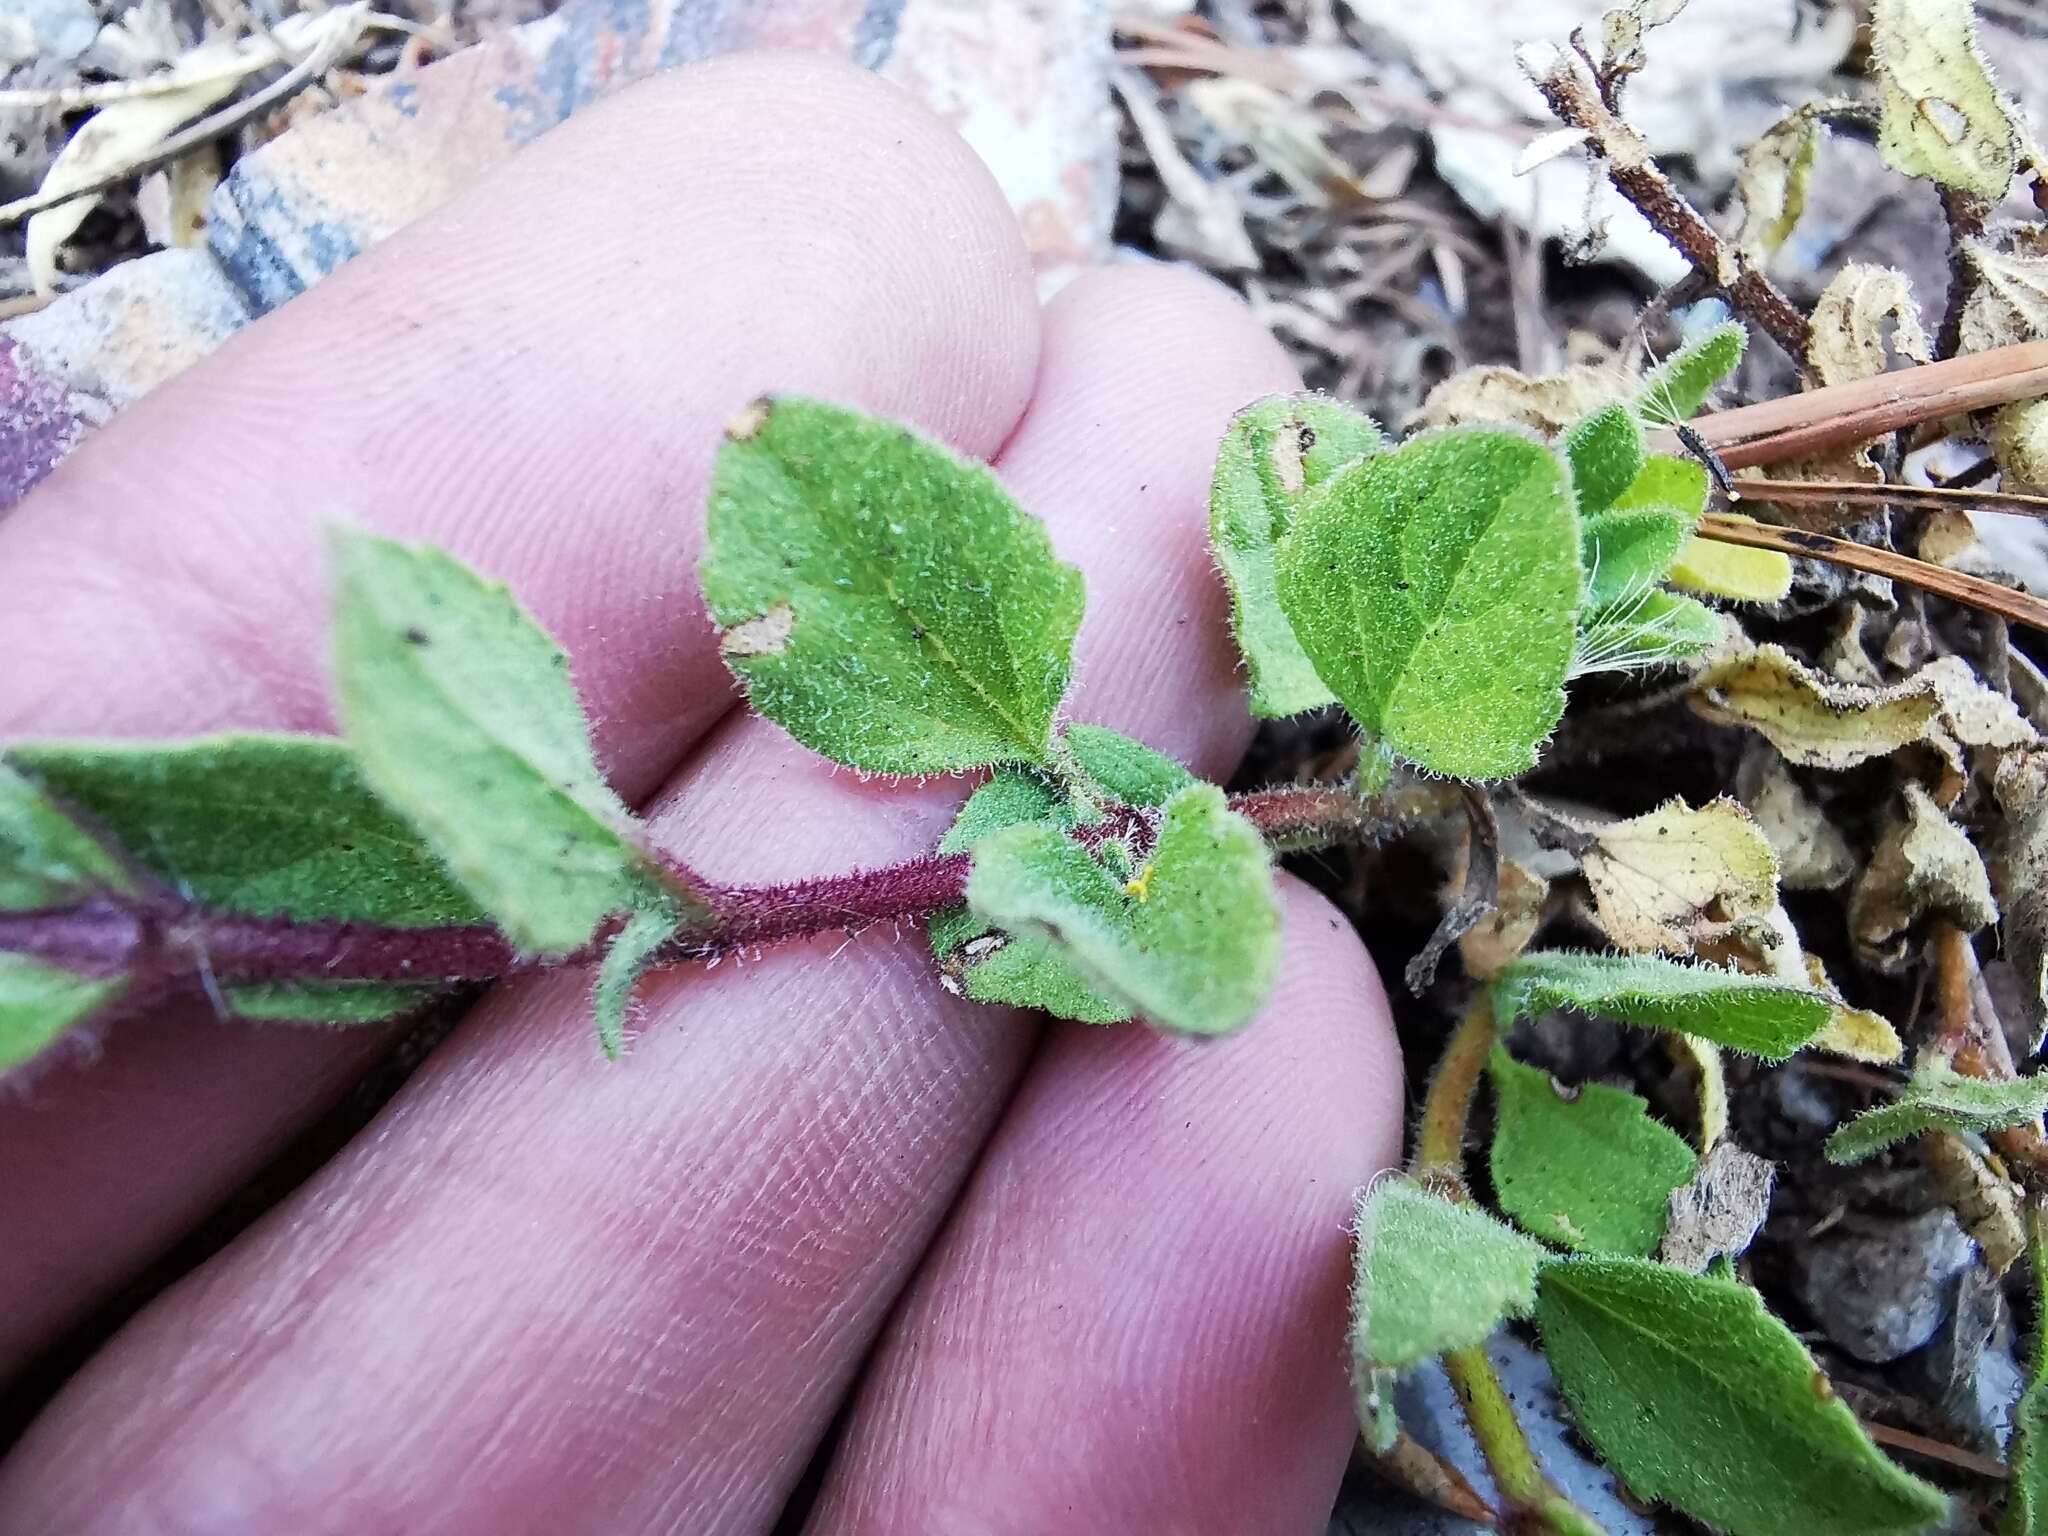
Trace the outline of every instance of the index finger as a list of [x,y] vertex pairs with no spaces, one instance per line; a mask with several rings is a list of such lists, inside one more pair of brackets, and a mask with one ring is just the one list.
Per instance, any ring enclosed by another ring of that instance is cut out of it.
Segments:
[[[1009,208],[964,142],[893,89],[839,64],[790,55],[731,58],[648,82],[551,134],[447,208],[368,254],[112,424],[0,525],[0,566],[13,601],[0,610],[0,735],[173,735],[231,727],[318,729],[328,724],[321,519],[335,508],[389,533],[441,543],[512,586],[567,647],[604,762],[629,800],[648,793],[734,698],[694,581],[705,480],[722,424],[747,399],[771,390],[817,393],[919,424],[967,453],[991,454],[1023,411],[1037,364],[1038,317],[1028,261]],[[0,1231],[23,1234],[18,1263],[0,1267],[0,1375],[230,1190],[355,1073],[373,1042],[346,1032],[231,1029],[208,1017],[166,1016],[109,1032],[104,1058],[85,1071],[54,1070],[0,1110]]]

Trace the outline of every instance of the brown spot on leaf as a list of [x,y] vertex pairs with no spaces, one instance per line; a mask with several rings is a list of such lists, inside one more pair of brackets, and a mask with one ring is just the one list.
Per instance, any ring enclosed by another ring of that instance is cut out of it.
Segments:
[[793,628],[794,616],[792,607],[785,602],[776,604],[765,613],[725,631],[720,642],[720,654],[730,659],[780,654],[784,651]]

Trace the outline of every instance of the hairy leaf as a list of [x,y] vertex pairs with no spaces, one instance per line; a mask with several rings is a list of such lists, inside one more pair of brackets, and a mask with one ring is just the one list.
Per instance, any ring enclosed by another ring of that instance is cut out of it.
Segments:
[[1536,1311],[1546,1354],[1580,1429],[1640,1498],[1660,1500],[1735,1536],[1880,1536],[1924,1531],[1947,1511],[1944,1496],[1883,1458],[1833,1391],[1810,1355],[1746,1285],[1625,1258],[1593,1258],[1547,1266],[1540,1278]]
[[1841,1164],[1860,1163],[1896,1142],[1934,1128],[1978,1134],[2037,1121],[2048,1104],[2048,1072],[2008,1081],[1992,1081],[1964,1076],[1937,1062],[1915,1073],[1897,1100],[1871,1109],[1833,1132],[1824,1148],[1830,1161]]
[[1591,1083],[1567,1091],[1546,1072],[1517,1063],[1504,1048],[1496,1047],[1489,1065],[1498,1107],[1489,1163],[1500,1207],[1529,1233],[1577,1251],[1642,1257],[1654,1251],[1664,1236],[1670,1195],[1697,1172],[1697,1160],[1685,1141],[1650,1116],[1646,1102],[1633,1094]]
[[[2037,1322],[2028,1383],[2012,1413],[2013,1438],[2008,1459],[2011,1477],[2002,1530],[2003,1536],[2048,1536],[2048,1328]],[[2031,1258],[2036,1298],[2048,1296],[2048,1245],[2037,1212],[2031,1223],[2027,1250]]]
[[2048,337],[2048,232],[2026,227],[2011,234],[2008,244],[1996,245],[1983,241],[1964,241],[1960,252],[1975,278],[1961,318],[1960,335],[1963,351],[1976,351]]
[[[1063,1018],[1092,1023],[1118,1023],[1131,1017],[1130,1010],[1089,984],[1056,944],[1042,937],[1004,934],[980,918],[964,903],[933,916],[928,925],[928,936],[945,985],[976,1001],[1038,1008]],[[1063,738],[1067,749],[1088,777],[1127,806],[1156,807],[1196,779],[1184,766],[1142,744],[1102,727],[1071,725]],[[1001,768],[969,797],[940,846],[940,852],[968,852],[984,837],[1005,827],[1041,821],[1071,827],[1075,815],[1065,795],[1049,777],[1029,769]],[[1122,892],[1113,903],[1104,897],[1105,910],[1114,914],[1122,910]]]
[[1705,467],[1694,459],[1654,454],[1647,458],[1642,469],[1630,485],[1615,501],[1609,510],[1617,512],[1646,508],[1663,508],[1677,511],[1690,522],[1695,522],[1704,510],[1708,492],[1709,478]]
[[1890,353],[1921,362],[1930,361],[1933,353],[1906,275],[1896,269],[1853,262],[1832,278],[1814,308],[1807,359],[1823,384],[1847,384],[1882,373],[1890,367]]
[[423,843],[363,782],[351,751],[340,741],[306,736],[227,735],[165,745],[32,743],[10,749],[8,761],[68,805],[88,815],[140,865],[205,907],[231,913],[415,927],[480,922],[484,916]]
[[1072,644],[1084,607],[1081,575],[1056,559],[1043,526],[1019,508],[993,474],[902,427],[819,401],[781,397],[754,402],[728,429],[713,478],[701,580],[727,662],[745,685],[752,706],[827,758],[859,768],[893,774],[932,774],[998,763],[1046,764],[1053,757],[1053,719],[1070,677]]
[[1574,677],[1609,671],[1630,670],[1668,664],[1711,648],[1726,638],[1727,630],[1722,619],[1694,599],[1654,588],[1599,612],[1586,622],[1575,649],[1572,671]]
[[1787,1057],[1827,1026],[1832,1006],[1827,996],[1773,978],[1644,955],[1616,956],[1560,951],[1538,951],[1515,960],[1501,972],[1492,989],[1502,1025],[1552,1008],[1566,1007],[1640,1027],[1677,1030],[1774,1061]]
[[1220,789],[1202,783],[1177,792],[1166,803],[1156,848],[1138,876],[1123,883],[1060,828],[1041,823],[1000,830],[976,844],[967,902],[982,921],[1016,935],[1049,939],[1092,986],[1160,1027],[1193,1034],[1222,1034],[1248,1023],[1265,999],[1277,970],[1280,945],[1279,916],[1268,852],[1255,828],[1228,809]]
[[633,912],[610,942],[599,967],[594,989],[594,1010],[599,1043],[608,1060],[616,1060],[623,1050],[625,1025],[635,987],[661,950],[685,925],[682,916],[668,904],[654,903]]
[[1802,214],[1824,127],[1817,113],[1802,107],[1777,122],[1745,149],[1737,177],[1737,190],[1743,204],[1743,220],[1737,239],[1740,245],[1755,256],[1766,256],[1777,250],[1791,234]]
[[0,911],[25,911],[77,902],[97,893],[123,894],[133,890],[133,881],[120,861],[91,833],[51,799],[46,791],[0,758]]
[[1550,1256],[1539,1244],[1475,1208],[1452,1204],[1401,1178],[1387,1178],[1374,1185],[1359,1201],[1353,1307],[1353,1354],[1359,1370],[1404,1369],[1449,1350],[1483,1342],[1505,1318],[1527,1316],[1535,1305],[1537,1273]]
[[1744,807],[1724,797],[1696,810],[1675,799],[1651,813],[1603,826],[1582,865],[1593,894],[1600,925],[1617,945],[1631,951],[1660,950],[1679,955],[1691,953],[1696,941],[1737,919],[1770,910],[1777,902],[1777,864],[1773,849]]
[[68,1030],[88,1020],[117,996],[125,983],[122,979],[87,977],[17,954],[0,952],[0,1074],[33,1058]]
[[1903,785],[1904,815],[1892,818],[1856,882],[1849,904],[1849,922],[1860,960],[1874,969],[1897,972],[1908,958],[1908,934],[1928,916],[1940,916],[1971,933],[1996,923],[1999,915],[1982,858],[1968,838],[1921,785],[1909,780]]
[[1943,712],[1943,701],[1936,689],[1914,679],[1884,690],[1834,682],[1803,665],[1775,643],[1754,648],[1708,667],[1697,679],[1693,706],[1709,718],[1749,726],[1765,735],[1791,763],[1839,769],[1891,752],[1923,737]]
[[338,575],[335,638],[339,709],[364,780],[418,830],[480,906],[523,948],[540,953],[566,953],[587,941],[607,916],[637,905],[657,878],[647,855],[629,832],[633,819],[600,775],[565,654],[501,585],[488,583],[443,552],[338,529],[331,544]]
[[1276,583],[1276,558],[1303,501],[1341,469],[1384,446],[1382,434],[1370,418],[1316,393],[1262,399],[1235,416],[1219,449],[1211,495],[1211,544],[1232,596],[1235,632],[1250,673],[1250,703],[1253,714],[1277,718],[1331,703],[1332,696],[1303,651],[1280,604]]
[[1638,409],[1644,420],[1664,427],[1688,420],[1702,408],[1716,387],[1738,367],[1746,348],[1747,333],[1739,323],[1727,322],[1689,341],[1646,376],[1638,396]]
[[1587,608],[1596,615],[1617,604],[1631,604],[1663,580],[1690,534],[1694,519],[1671,508],[1640,507],[1604,512],[1587,520],[1582,527],[1582,551],[1588,573]]
[[242,983],[225,989],[225,1000],[232,1015],[252,1021],[345,1024],[374,1023],[410,1010],[431,997],[436,989],[430,986],[411,986],[359,981]]
[[1343,475],[1304,508],[1279,560],[1280,597],[1318,671],[1366,732],[1409,760],[1434,772],[1469,779],[1500,778],[1529,769],[1564,708],[1563,684],[1572,660],[1582,583],[1577,522],[1563,465],[1545,446],[1511,433],[1460,429],[1418,438]]
[[1879,153],[1885,164],[1908,175],[1927,178],[1995,202],[2003,197],[2018,167],[2024,133],[1997,87],[1978,45],[1971,0],[1874,0],[1870,13],[1872,59],[1880,90]]
[[1644,434],[1634,412],[1624,403],[1614,403],[1583,419],[1564,434],[1560,445],[1571,468],[1579,513],[1583,520],[1606,509],[1634,483],[1645,466]]

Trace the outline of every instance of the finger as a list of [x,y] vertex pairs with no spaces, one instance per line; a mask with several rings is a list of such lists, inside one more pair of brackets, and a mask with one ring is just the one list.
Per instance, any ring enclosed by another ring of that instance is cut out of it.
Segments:
[[879,1349],[809,1530],[815,1536],[971,1528],[980,1536],[1065,1529],[1257,1536],[1322,1532],[1358,1430],[1344,1352],[1352,1192],[1400,1153],[1402,1082],[1384,993],[1350,927],[1317,895],[1287,880],[1284,977],[1262,1015],[1239,1037],[1195,1050],[1137,1032],[1061,1026],[1048,1043]]
[[[463,198],[345,269],[107,428],[0,526],[0,564],[19,600],[0,609],[0,732],[134,736],[239,727],[325,728],[323,516],[336,509],[373,527],[446,545],[512,585],[568,648],[604,759],[629,797],[643,797],[733,698],[695,589],[705,479],[723,421],[763,388],[812,391],[909,419],[972,451],[991,451],[1015,426],[1036,366],[1036,302],[1014,222],[984,170],[951,131],[866,74],[792,55],[719,61],[626,92],[545,138]],[[270,1036],[179,1016],[113,1032],[101,1066],[44,1078],[28,1103],[0,1102],[0,1231],[36,1234],[33,1266],[0,1266],[0,1374],[253,1171],[302,1111],[329,1101],[359,1066],[364,1042],[323,1031]],[[201,1136],[186,1130],[200,1104],[216,1107]]]
[[[356,1528],[747,1531],[770,1523],[1006,1097],[1036,1034],[1026,1017],[952,1000],[935,985],[920,934],[872,933],[775,949],[744,966],[667,973],[645,988],[642,1031],[623,1065],[606,1069],[591,1050],[585,984],[572,976],[502,989],[435,1057],[370,1132],[247,1239],[147,1312],[57,1403],[0,1476],[0,1503],[52,1533],[157,1518],[190,1531],[323,1528],[343,1508]],[[1028,417],[1006,473],[1064,490],[1041,507],[1060,552],[1082,560],[1090,586],[1081,713],[1159,722],[1159,744],[1218,765],[1246,729],[1204,633],[1223,621],[1201,540],[1210,453],[1232,408],[1290,379],[1278,349],[1220,289],[1174,273],[1104,273],[1073,285],[1049,311],[1034,410],[1066,411],[1067,431],[1041,435]],[[827,872],[928,849],[961,791],[857,779],[803,753],[764,720],[733,719],[683,775],[658,824],[695,865],[718,879],[764,880]],[[1178,665],[1126,673],[1164,635],[1184,637]]]

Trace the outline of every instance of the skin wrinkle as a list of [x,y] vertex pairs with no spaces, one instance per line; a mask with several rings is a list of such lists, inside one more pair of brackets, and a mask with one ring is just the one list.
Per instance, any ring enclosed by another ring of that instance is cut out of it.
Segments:
[[[1028,261],[1006,204],[970,150],[898,92],[842,65],[793,57],[725,60],[628,89],[260,323],[99,433],[0,524],[0,566],[38,601],[0,612],[0,735],[180,735],[226,726],[275,728],[327,720],[324,573],[313,520],[338,506],[400,534],[450,543],[514,585],[568,643],[605,761],[629,798],[644,797],[697,736],[737,703],[694,588],[704,480],[721,425],[741,402],[768,387],[810,389],[909,417],[973,453],[1010,435],[1031,389],[1039,323]],[[100,1296],[255,1169],[297,1123],[329,1105],[375,1049],[374,1034],[228,1028],[195,1011],[114,1032],[92,1071],[46,1075],[28,1108],[0,1102],[0,1230],[38,1230],[36,1263],[0,1274],[0,1374]],[[847,231],[863,259],[821,267],[804,231],[823,221]],[[807,106],[766,143],[749,125],[795,93]],[[547,186],[556,218],[533,225],[533,186]],[[615,256],[663,252],[621,274]]]
[[[0,1494],[53,1536],[124,1533],[135,1508],[188,1513],[205,1503],[209,1443],[234,1442],[259,1516],[237,1529],[632,1530],[766,1530],[1023,1068],[1033,1037],[1013,1016],[952,1001],[934,985],[920,944],[872,931],[823,966],[834,940],[774,949],[747,966],[665,973],[645,988],[646,1026],[622,1066],[596,1059],[578,977],[502,987],[413,1080],[367,1137],[209,1269],[158,1303],[70,1390],[0,1476]],[[967,786],[909,789],[832,773],[760,720],[732,719],[690,763],[657,817],[658,834],[714,875],[755,879],[884,857],[927,845]],[[1157,463],[1115,463],[1040,502],[1063,554],[1094,571],[1094,689],[1076,710],[1124,723],[1217,772],[1245,731],[1231,678],[1181,669],[1170,691],[1120,699],[1122,638],[1158,629],[1151,562],[1129,554],[1199,537],[1208,461],[1168,462],[1163,430],[1137,433]],[[1201,349],[1210,395],[1194,403],[1165,386],[1115,402],[1135,430],[1161,402],[1207,414],[1184,429],[1210,443],[1279,353],[1217,289],[1164,274],[1111,274],[1077,283],[1053,309],[1038,389],[1047,399],[1085,388],[1098,356],[1150,350],[1162,375],[1187,371],[1157,338]],[[356,1266],[310,1305],[288,1307],[280,1350],[232,1392],[210,1389],[205,1368],[180,1372],[182,1403],[154,1389],[166,1360],[231,1354],[243,1344],[235,1293],[250,1283],[276,1297],[303,1227],[352,1212],[343,1250]],[[649,1318],[667,1341],[666,1392],[603,1395],[604,1377],[647,1380],[629,1345],[650,1338]],[[1094,452],[1098,433],[1077,443],[1047,436],[1010,467],[1018,483]],[[1097,510],[1127,474],[1156,491],[1103,536]],[[1341,1468],[1343,1449],[1313,1438],[1310,1497]],[[524,1337],[539,1325],[571,1329],[571,1343],[533,1360]],[[659,1453],[635,1466],[617,1456],[621,1435],[640,1436]],[[1351,1046],[1332,1046],[1341,1062],[1310,1061],[1319,1076],[1348,1082]],[[1171,325],[1139,301],[1161,287],[1179,294]],[[434,1436],[406,1433],[425,1400],[436,1407]],[[451,1353],[438,1333],[454,1308],[467,1335]],[[748,785],[739,814],[710,816],[740,779]],[[396,1172],[418,1155],[438,1164],[431,1180]],[[590,1404],[577,1422],[558,1411],[564,1393]],[[1301,1348],[1294,1313],[1271,1320]]]

